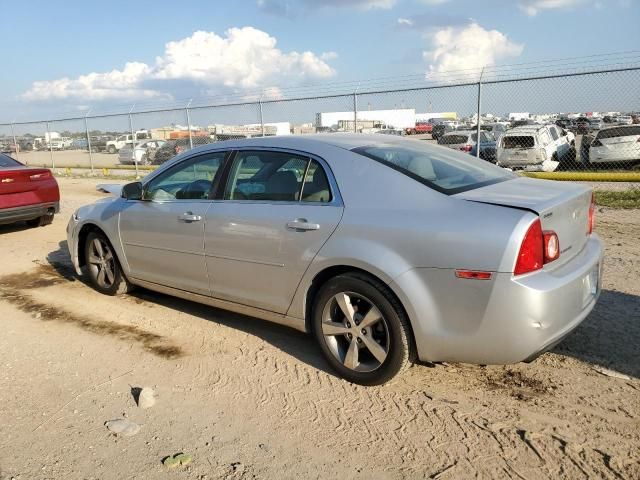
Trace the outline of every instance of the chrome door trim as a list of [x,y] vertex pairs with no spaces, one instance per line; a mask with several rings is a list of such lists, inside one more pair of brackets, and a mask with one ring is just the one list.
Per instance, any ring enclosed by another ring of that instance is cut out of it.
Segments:
[[190,292],[134,278],[130,278],[131,282],[147,289],[188,300],[244,315],[258,318],[289,327],[307,333],[305,321],[301,319],[229,301]]
[[196,252],[185,250],[174,249],[166,247],[157,247],[144,244],[137,243],[131,242],[123,242],[124,245],[129,246],[139,247],[147,249],[173,252],[200,256],[204,256],[202,252]]

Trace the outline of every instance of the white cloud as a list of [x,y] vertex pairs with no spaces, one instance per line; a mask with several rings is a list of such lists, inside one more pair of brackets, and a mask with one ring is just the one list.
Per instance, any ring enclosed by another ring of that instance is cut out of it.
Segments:
[[413,26],[414,25],[414,21],[408,18],[403,18],[401,17],[397,19],[397,25]]
[[[163,55],[156,58],[154,66],[138,62],[127,63],[123,69],[104,73],[92,73],[72,79],[68,78],[34,82],[29,90],[23,94],[23,98],[30,100],[77,98],[96,100],[111,98],[148,98],[166,96],[157,86],[170,81],[187,81],[201,87],[211,88],[220,87],[240,89],[258,88],[284,81],[326,78],[335,75],[335,71],[326,61],[336,57],[334,52],[328,52],[319,56],[310,51],[285,53],[276,47],[277,40],[265,32],[252,27],[228,29],[223,37],[212,32],[198,31],[184,39],[167,43]],[[154,88],[147,87],[151,83],[155,84]]]
[[536,16],[541,10],[550,10],[574,7],[586,0],[519,0],[518,5],[528,16]]
[[433,46],[431,50],[423,52],[423,56],[426,61],[430,62],[429,69],[431,75],[435,75],[458,70],[480,69],[484,66],[493,65],[500,59],[519,56],[523,50],[524,46],[513,42],[504,34],[496,30],[486,30],[475,22],[463,27],[448,27],[439,30],[429,36]]

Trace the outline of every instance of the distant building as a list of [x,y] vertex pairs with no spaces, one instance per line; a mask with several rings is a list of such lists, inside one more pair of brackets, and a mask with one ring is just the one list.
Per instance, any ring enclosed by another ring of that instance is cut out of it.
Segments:
[[444,112],[434,113],[430,112],[428,113],[416,113],[416,122],[427,122],[431,119],[438,118],[452,120],[458,120],[457,112]]
[[[391,110],[358,110],[357,115],[358,121],[375,121],[398,129],[411,128],[415,127],[416,119],[415,109],[395,109]],[[346,111],[344,112],[325,112],[316,114],[316,127],[323,128],[338,128],[339,122],[354,122],[354,111]]]

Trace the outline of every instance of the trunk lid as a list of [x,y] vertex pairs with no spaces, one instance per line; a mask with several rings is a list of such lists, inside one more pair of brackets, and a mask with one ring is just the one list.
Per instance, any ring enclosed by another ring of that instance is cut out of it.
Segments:
[[9,208],[39,203],[43,202],[56,201],[59,199],[57,184],[50,170],[41,168],[34,168],[21,167],[17,168],[0,168],[0,208]]
[[549,265],[553,267],[563,264],[579,253],[587,242],[588,236],[588,215],[592,192],[591,188],[583,185],[565,182],[539,180],[521,177],[457,194],[456,197],[471,201],[527,210],[539,215],[543,230],[554,230],[558,236],[561,253],[559,259]]

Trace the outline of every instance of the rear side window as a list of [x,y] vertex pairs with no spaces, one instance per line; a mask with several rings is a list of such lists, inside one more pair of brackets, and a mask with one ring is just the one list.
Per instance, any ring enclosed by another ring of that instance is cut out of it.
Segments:
[[0,154],[0,168],[13,167],[17,167],[22,166],[22,164],[8,156],[3,154]]
[[435,149],[419,142],[408,141],[400,144],[377,144],[353,149],[354,152],[382,163],[416,180],[433,189],[445,194],[450,195],[511,179],[514,175],[501,168],[484,161],[478,161],[475,157],[446,149]]
[[555,128],[550,128],[549,130],[552,138],[554,139],[552,140],[556,140],[560,137],[559,136]]
[[635,126],[617,127],[600,131],[597,136],[598,139],[603,139],[616,137],[629,136],[640,135],[640,125],[633,125]]
[[510,135],[508,136],[504,136],[502,141],[503,145],[503,148],[509,149],[526,148],[533,148],[535,145],[534,136],[522,136]]
[[439,143],[443,145],[458,144],[466,143],[468,139],[468,135],[446,135],[441,138],[441,140]]

